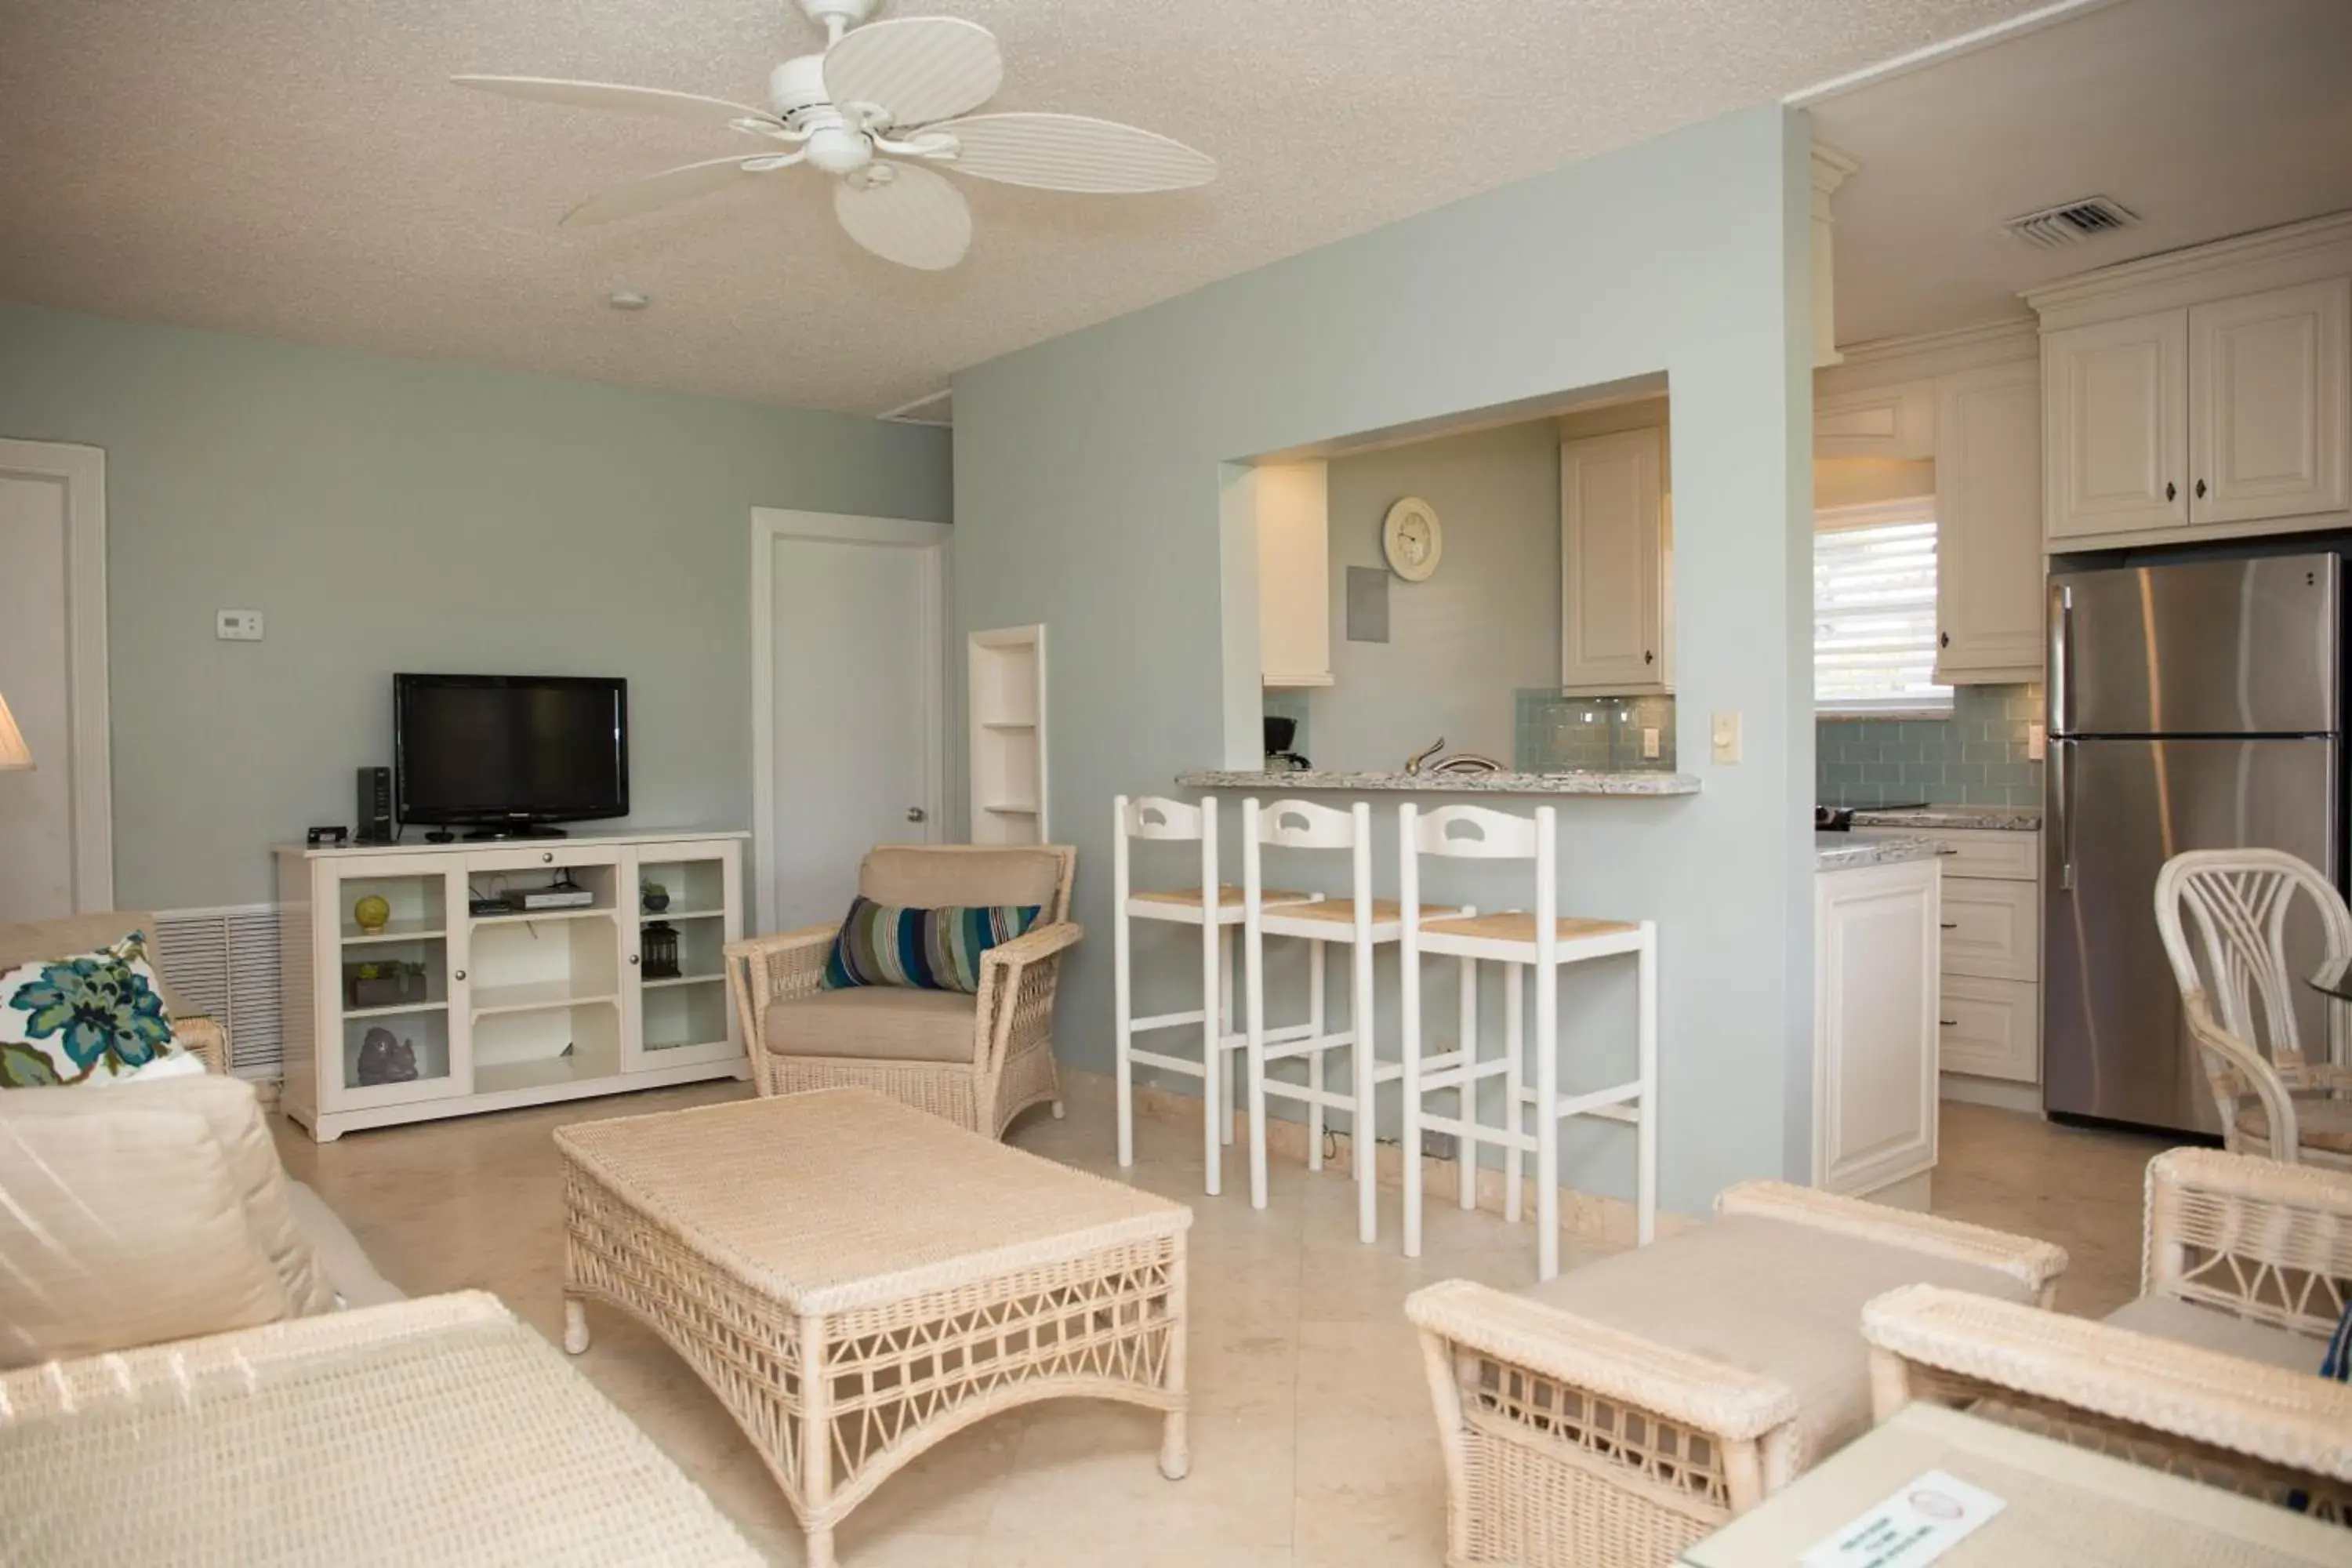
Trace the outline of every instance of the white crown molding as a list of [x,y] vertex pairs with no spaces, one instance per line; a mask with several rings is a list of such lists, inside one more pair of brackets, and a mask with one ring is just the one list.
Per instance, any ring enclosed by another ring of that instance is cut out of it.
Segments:
[[1930,333],[1873,340],[1842,347],[1843,363],[1816,372],[1816,398],[1825,398],[2001,364],[2039,360],[2039,322],[2030,315]]
[[1847,366],[1855,367],[1949,350],[1973,349],[2014,340],[2032,344],[2038,336],[2037,322],[2031,317],[2020,316],[1935,332],[1876,339],[1841,347]]
[[2053,4],[1787,94],[1781,101],[1787,106],[1801,109],[2020,37],[2119,2],[2116,0],[2057,0]]
[[2144,258],[2061,279],[2022,293],[2021,297],[2040,314],[2045,328],[2133,310],[2162,309],[2352,272],[2352,212],[2344,212]]
[[[942,388],[937,391],[923,395],[881,413],[877,417],[882,420],[947,428],[952,428],[951,401],[952,388]],[[921,411],[941,405],[947,405],[949,411],[944,417],[927,415]]]

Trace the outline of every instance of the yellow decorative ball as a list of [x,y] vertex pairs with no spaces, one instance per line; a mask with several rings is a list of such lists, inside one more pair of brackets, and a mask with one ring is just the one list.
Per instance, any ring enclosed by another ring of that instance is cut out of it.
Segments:
[[373,935],[382,931],[391,918],[391,907],[386,900],[377,895],[369,895],[360,899],[353,907],[353,918],[359,929],[363,934]]

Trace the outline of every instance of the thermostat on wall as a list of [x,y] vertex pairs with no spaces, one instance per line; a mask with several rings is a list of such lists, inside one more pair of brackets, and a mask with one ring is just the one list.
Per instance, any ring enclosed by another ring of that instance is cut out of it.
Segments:
[[222,640],[260,641],[264,636],[264,618],[261,611],[247,609],[225,609],[216,613],[216,638]]

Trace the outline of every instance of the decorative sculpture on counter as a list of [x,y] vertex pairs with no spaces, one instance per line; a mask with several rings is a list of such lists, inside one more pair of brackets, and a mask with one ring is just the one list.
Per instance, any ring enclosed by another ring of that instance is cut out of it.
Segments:
[[373,1026],[363,1035],[356,1067],[358,1084],[362,1087],[413,1081],[419,1076],[413,1041],[398,1038],[383,1026]]

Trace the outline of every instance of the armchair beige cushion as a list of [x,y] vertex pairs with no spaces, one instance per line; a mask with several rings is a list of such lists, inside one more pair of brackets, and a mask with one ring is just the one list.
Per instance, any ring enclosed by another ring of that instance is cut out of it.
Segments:
[[817,993],[769,1007],[764,1025],[766,1048],[777,1055],[943,1063],[970,1063],[974,1057],[977,997],[968,994],[891,986],[868,986]]
[[205,1117],[186,1109],[126,1108],[129,1092],[58,1089],[16,1091],[9,1100],[52,1095],[106,1100],[115,1108],[102,1118],[11,1116],[0,1122],[0,1368],[94,1354],[272,1322],[288,1315],[285,1285],[248,1226],[238,1175]]
[[2286,1328],[2224,1312],[2214,1308],[2163,1295],[2139,1296],[2107,1315],[2104,1321],[2114,1327],[2315,1375],[2326,1352],[2326,1342]]
[[1041,924],[1067,917],[1061,884],[1066,866],[1066,852],[1044,847],[961,848],[947,854],[930,846],[878,846],[866,855],[860,866],[859,892],[873,902],[904,908],[1041,906]]
[[[333,1307],[334,1287],[291,1206],[288,1182],[251,1085],[240,1079],[208,1075],[121,1084],[100,1090],[79,1088],[17,1089],[0,1096],[0,1136],[33,1126],[55,1127],[68,1145],[77,1138],[96,1139],[99,1131],[119,1118],[146,1113],[176,1113],[195,1118],[215,1147],[252,1242],[281,1282],[284,1313],[302,1316]],[[90,1194],[121,1188],[125,1178],[109,1166],[93,1141],[90,1154],[74,1161],[66,1187]],[[129,1201],[169,1214],[183,1202],[168,1185],[130,1192]]]
[[1861,1309],[1871,1298],[1904,1284],[1925,1282],[2017,1301],[2032,1301],[2036,1291],[2011,1273],[1787,1221],[1727,1215],[1672,1237],[1573,1270],[1519,1292],[1522,1296],[1727,1366],[1767,1375],[1797,1394],[1803,1450],[1809,1457],[1827,1454],[1870,1427],[1872,1415],[1867,1350],[1859,1330]]

